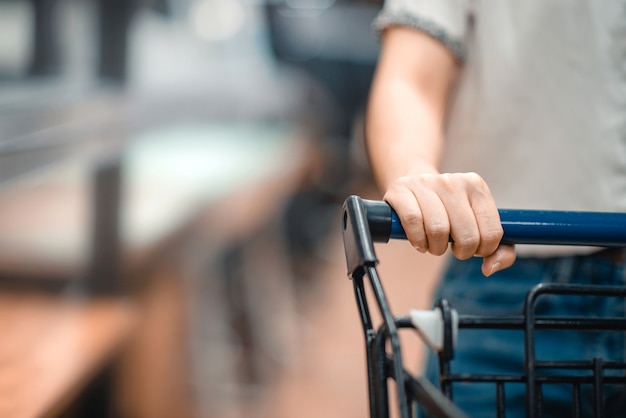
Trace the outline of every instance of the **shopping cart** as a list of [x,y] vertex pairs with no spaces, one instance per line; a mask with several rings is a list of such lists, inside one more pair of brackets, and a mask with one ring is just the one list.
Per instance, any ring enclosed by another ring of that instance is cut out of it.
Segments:
[[[478,382],[492,384],[495,391],[495,414],[499,417],[506,416],[505,385],[525,384],[526,417],[539,417],[542,413],[542,388],[555,383],[571,385],[572,411],[563,411],[563,416],[582,416],[584,411],[591,410],[594,417],[604,417],[603,390],[610,385],[626,385],[626,363],[597,357],[582,361],[542,361],[535,356],[535,338],[537,330],[558,330],[571,329],[583,332],[621,332],[626,336],[626,317],[543,317],[536,313],[537,300],[546,295],[575,295],[626,299],[626,287],[600,285],[540,284],[529,290],[525,301],[524,314],[516,317],[474,316],[460,314],[445,300],[438,301],[433,311],[411,311],[407,316],[393,316],[376,268],[378,262],[374,249],[374,242],[387,242],[391,238],[406,238],[396,213],[385,203],[351,196],[344,202],[342,226],[348,273],[353,282],[356,300],[364,332],[367,364],[370,417],[388,417],[390,413],[390,399],[393,395],[401,418],[414,416],[416,404],[431,417],[467,417],[454,403],[452,386],[460,382],[470,384]],[[503,242],[522,244],[582,245],[604,247],[626,247],[626,213],[607,213],[499,210],[504,232]],[[513,374],[456,373],[450,367],[457,331],[461,328],[520,330],[524,335],[525,355],[523,373]],[[415,329],[429,348],[439,356],[440,389],[422,376],[414,376],[403,366],[398,331],[404,328]],[[381,325],[373,323],[364,283],[369,284],[381,317]],[[592,387],[592,403],[588,406],[581,397],[581,387]]]

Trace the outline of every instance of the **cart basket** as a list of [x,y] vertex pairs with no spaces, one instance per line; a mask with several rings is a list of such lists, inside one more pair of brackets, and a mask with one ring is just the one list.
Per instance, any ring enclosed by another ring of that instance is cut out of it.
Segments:
[[[525,384],[526,417],[540,417],[542,412],[542,388],[553,383],[572,385],[572,413],[567,416],[583,416],[581,386],[592,386],[592,405],[585,405],[597,417],[604,417],[603,390],[610,385],[626,385],[626,362],[610,361],[597,357],[582,361],[539,361],[535,354],[535,335],[537,330],[576,330],[626,333],[626,317],[546,317],[536,314],[535,304],[544,295],[570,295],[617,298],[626,298],[626,287],[600,285],[540,284],[528,290],[523,315],[510,317],[465,315],[456,311],[446,299],[439,300],[432,311],[411,311],[408,315],[395,316],[391,310],[376,268],[378,262],[373,243],[385,243],[392,239],[407,239],[399,219],[388,203],[351,196],[343,203],[342,230],[348,274],[352,281],[364,334],[366,352],[370,416],[381,418],[390,416],[390,397],[394,396],[400,418],[413,417],[417,406],[433,417],[464,417],[468,416],[453,402],[452,385],[459,382],[493,384],[495,392],[495,415],[504,418],[506,411],[504,388],[510,384]],[[499,209],[504,232],[503,242],[516,244],[577,245],[604,247],[626,247],[626,213],[571,212],[562,211],[512,210]],[[525,358],[523,372],[516,374],[455,374],[450,367],[457,331],[463,328],[520,330],[524,335]],[[439,389],[424,377],[411,375],[402,364],[401,348],[398,331],[405,328],[416,330],[426,345],[438,355],[440,382]],[[371,288],[371,293],[382,320],[380,325],[373,324],[365,283]]]

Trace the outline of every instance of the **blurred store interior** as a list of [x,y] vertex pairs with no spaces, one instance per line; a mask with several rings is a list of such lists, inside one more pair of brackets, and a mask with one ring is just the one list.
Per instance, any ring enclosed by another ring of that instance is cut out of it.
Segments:
[[[339,226],[341,204],[350,193],[377,199],[363,145],[363,112],[378,53],[378,40],[370,25],[383,0],[0,0],[0,324],[0,417],[166,417],[361,417],[367,414],[364,348],[352,287],[347,279]],[[393,279],[388,288],[399,310],[427,303],[431,281],[415,277],[434,277],[439,263],[397,243],[381,249],[384,274],[414,277]]]

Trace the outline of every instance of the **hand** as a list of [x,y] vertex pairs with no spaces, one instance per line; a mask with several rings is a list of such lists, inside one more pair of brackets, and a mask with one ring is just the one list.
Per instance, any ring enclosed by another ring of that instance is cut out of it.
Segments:
[[512,265],[515,260],[515,249],[513,245],[500,244],[503,235],[503,231],[495,202],[484,180],[474,172],[473,173],[425,174],[401,177],[390,184],[384,198],[396,211],[405,230],[408,239],[419,252],[441,255],[447,251],[450,236],[453,240],[451,247],[453,254],[459,259],[463,260],[475,256],[483,257],[482,273],[487,276]]

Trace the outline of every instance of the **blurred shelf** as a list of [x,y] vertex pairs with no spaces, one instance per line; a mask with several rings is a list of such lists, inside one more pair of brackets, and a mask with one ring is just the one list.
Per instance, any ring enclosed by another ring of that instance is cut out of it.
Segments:
[[[289,126],[259,126],[197,125],[174,127],[145,134],[130,142],[122,158],[121,242],[124,260],[131,270],[145,262],[160,248],[193,224],[194,220],[233,196],[261,191],[257,188],[263,186],[269,199],[287,183],[300,181],[307,159],[305,141]],[[76,159],[42,169],[3,186],[0,191],[0,275],[8,277],[32,277],[43,276],[53,279],[80,277],[88,266],[91,246],[90,226],[92,211],[90,207],[92,166],[89,159]],[[238,222],[232,214],[216,223],[236,226]]]

